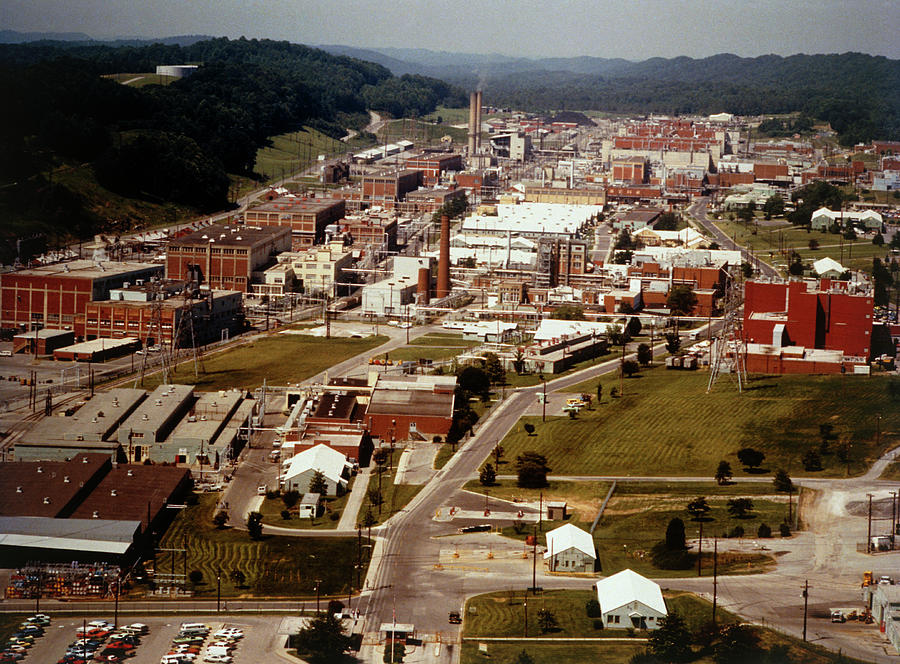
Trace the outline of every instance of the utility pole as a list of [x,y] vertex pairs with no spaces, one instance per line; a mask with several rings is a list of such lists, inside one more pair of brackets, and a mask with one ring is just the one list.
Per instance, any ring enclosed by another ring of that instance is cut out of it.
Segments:
[[524,611],[524,637],[527,638],[528,636],[528,626],[527,619],[528,621],[527,612],[527,593],[526,591],[525,596],[523,603]]
[[807,621],[808,599],[808,580],[806,580],[804,586],[803,593],[804,603],[803,626],[802,639],[805,643],[807,640]]
[[318,616],[320,613],[320,588],[321,580],[316,578],[315,582],[316,586],[316,615]]
[[697,572],[699,578],[702,574],[702,549],[703,527],[703,520],[700,521],[700,526],[698,542],[698,557]]
[[793,485],[788,490],[789,497],[788,514],[788,526],[792,525],[792,495]]
[[893,543],[896,532],[896,504],[897,492],[891,492],[892,498],[892,509],[891,532],[891,542]]
[[217,569],[217,574],[216,578],[217,582],[217,615],[221,610],[221,570],[220,565]]
[[534,529],[533,540],[533,575],[532,592],[536,594],[536,568],[537,536],[537,529],[535,525]]
[[539,495],[539,506],[539,529],[542,533],[543,504],[542,497],[542,490]]
[[714,575],[713,584],[713,595],[712,618],[713,627],[715,631],[716,625],[717,593],[717,537],[714,537],[714,550],[713,571]]
[[871,543],[872,521],[872,494],[867,494],[868,500],[868,508],[867,529],[867,533],[866,550],[867,554],[871,553]]
[[542,422],[546,422],[546,381],[542,374],[541,379],[543,389],[542,404]]

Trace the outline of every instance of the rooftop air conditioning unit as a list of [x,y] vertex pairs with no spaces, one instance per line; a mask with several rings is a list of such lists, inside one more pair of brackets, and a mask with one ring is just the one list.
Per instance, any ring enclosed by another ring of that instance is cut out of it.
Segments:
[[95,511],[92,512],[92,518],[97,519],[99,519],[99,512],[95,510]]
[[128,471],[127,469],[127,476],[132,477],[133,475],[133,470],[129,469]]
[[50,504],[51,502],[50,497],[45,496],[43,499],[43,504]]
[[115,489],[111,489],[110,492],[110,496],[114,497],[117,496],[117,490]]
[[43,473],[43,468],[40,466],[37,467],[37,472],[39,473]]
[[70,477],[68,476],[64,476],[64,483],[70,483]]
[[140,418],[144,421],[147,421],[149,418],[147,414],[145,412],[143,415],[142,413],[142,418]]
[[16,489],[16,493],[23,493],[23,487],[21,486],[17,486]]

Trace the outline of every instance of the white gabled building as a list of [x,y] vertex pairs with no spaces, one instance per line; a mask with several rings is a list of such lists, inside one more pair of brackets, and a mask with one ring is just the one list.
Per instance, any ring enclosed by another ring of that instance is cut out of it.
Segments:
[[659,619],[668,616],[660,585],[628,569],[596,582],[597,599],[600,605],[603,623],[606,627],[617,628],[629,628],[653,630],[659,628]]
[[352,466],[343,454],[323,444],[318,444],[297,454],[292,458],[283,478],[283,491],[293,490],[303,493],[309,493],[310,483],[316,472],[321,472],[325,479],[328,488],[327,495],[339,495],[347,485],[345,477],[345,470]]
[[593,572],[595,568],[596,552],[592,536],[587,532],[571,524],[566,524],[546,533],[547,545],[547,550],[544,554],[544,558],[548,563],[550,571],[575,572]]

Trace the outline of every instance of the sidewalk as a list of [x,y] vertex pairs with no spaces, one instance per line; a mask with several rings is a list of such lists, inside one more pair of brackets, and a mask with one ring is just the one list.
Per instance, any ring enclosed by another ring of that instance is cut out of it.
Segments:
[[366,494],[368,487],[371,470],[371,464],[368,468],[361,469],[354,480],[353,487],[347,501],[338,524],[337,530],[352,530],[357,527],[358,519],[358,513]]

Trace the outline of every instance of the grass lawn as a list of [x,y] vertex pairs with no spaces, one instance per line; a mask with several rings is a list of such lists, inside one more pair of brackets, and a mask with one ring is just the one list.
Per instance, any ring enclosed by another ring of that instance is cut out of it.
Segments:
[[[851,445],[850,475],[860,474],[885,450],[896,445],[900,426],[900,382],[889,377],[809,376],[753,376],[743,393],[739,394],[726,377],[707,395],[708,375],[704,372],[673,372],[657,366],[624,381],[625,396],[611,399],[609,393],[618,380],[606,379],[603,403],[581,411],[575,420],[565,417],[524,417],[502,442],[509,460],[529,449],[545,454],[554,475],[704,475],[712,478],[720,460],[728,460],[736,478],[748,475],[736,458],[736,451],[749,445],[766,453],[763,470],[783,468],[793,476],[845,476],[849,469],[832,454],[823,455],[823,472],[806,473],[799,459],[811,447],[819,445],[819,424],[832,423],[837,437],[831,448],[844,441]],[[573,391],[596,392],[596,378],[575,387]],[[876,412],[881,415],[881,440],[876,444]],[[529,437],[521,425],[530,421],[537,431]]]
[[[5,643],[9,636],[16,632],[19,626],[24,620],[33,614],[28,613],[4,614],[0,615],[0,643]],[[44,629],[49,630],[50,626]]]
[[[696,538],[699,533],[699,522],[692,521],[685,508],[688,501],[697,496],[706,496],[712,509],[703,525],[705,538],[724,534],[739,525],[745,530],[745,538],[755,539],[760,523],[767,523],[778,534],[778,526],[788,514],[786,501],[759,498],[758,487],[747,483],[720,487],[730,493],[708,491],[714,483],[691,483],[676,488],[669,494],[664,483],[636,483],[619,482],[594,533],[594,539],[604,576],[628,568],[652,577],[680,577],[696,575],[696,562],[687,570],[661,570],[651,564],[649,552],[655,543],[663,539],[668,522],[677,516],[685,522],[687,539]],[[568,520],[548,521],[543,522],[543,533],[569,522],[588,531],[611,484],[606,482],[574,482],[552,481],[542,492],[545,503],[550,500],[567,502],[570,515]],[[753,550],[748,542],[742,555],[719,553],[719,568],[730,573],[757,572],[770,565],[772,559]],[[535,502],[539,500],[539,490],[517,488],[513,480],[506,480],[486,489],[477,480],[468,482],[464,488],[480,493],[488,491],[491,497]],[[731,518],[726,509],[727,499],[735,497],[751,497],[755,506],[751,516],[741,519]],[[512,527],[503,528],[504,536],[522,540],[535,529],[529,524],[518,532]],[[703,552],[703,568],[712,569],[712,550]],[[777,541],[777,537],[769,542],[770,550]]]
[[[171,382],[194,384],[200,391],[211,391],[230,388],[252,389],[261,385],[264,377],[269,384],[281,385],[306,379],[344,360],[383,344],[388,337],[376,336],[358,339],[344,338],[328,339],[306,335],[276,334],[202,358],[202,365],[199,378],[194,379],[193,362],[187,362],[180,365],[176,374],[170,377]],[[160,373],[146,377],[142,386],[146,389],[151,389],[163,381]]]
[[577,643],[558,644],[520,642],[516,643],[492,642],[487,643],[488,656],[479,653],[479,646],[477,642],[463,642],[460,652],[460,664],[475,664],[489,662],[496,664],[515,664],[520,654],[524,651],[532,658],[535,664],[583,664],[587,662],[601,662],[605,664],[628,664],[633,656],[645,649],[645,645],[641,643],[630,644],[618,642],[613,644]]
[[445,466],[447,462],[451,459],[454,453],[454,447],[448,443],[442,443],[435,457],[433,464],[433,469],[439,470]]
[[[280,497],[272,499],[265,498],[259,511],[263,516],[263,523],[279,527],[301,529],[317,529],[328,530],[337,528],[341,514],[349,498],[349,494],[356,477],[351,480],[346,492],[339,497],[330,497],[325,499],[325,512],[315,519],[299,518],[294,514],[289,520],[283,519],[281,512],[287,508]],[[335,513],[338,518],[332,518]]]
[[319,153],[331,156],[346,153],[369,143],[360,143],[358,147],[352,142],[346,143],[333,138],[309,127],[301,131],[276,135],[269,138],[270,145],[259,149],[256,156],[255,171],[263,175],[266,181],[275,180],[287,175],[307,168],[317,162]]
[[[601,628],[599,620],[586,616],[585,605],[596,594],[590,590],[559,590],[528,597],[528,634],[532,636],[576,638],[628,637],[627,630]],[[462,642],[461,664],[473,664],[487,660],[479,651],[477,638],[520,637],[524,636],[524,620],[523,591],[517,590],[480,595],[469,599],[464,617],[463,636],[477,640]],[[633,655],[646,649],[646,643],[588,643],[569,642],[561,644],[523,640],[515,642],[486,642],[490,661],[505,664],[514,664],[520,652],[527,652],[537,664],[579,664],[585,662],[628,663]],[[783,644],[789,649],[790,661],[812,664],[826,664],[841,662],[855,662],[819,646],[760,627],[753,627],[764,649]],[[664,588],[663,593],[668,611],[683,616],[689,630],[695,633],[712,620],[712,603],[690,593]],[[537,621],[537,611],[543,608],[553,611],[561,630],[548,634],[541,634]],[[740,622],[739,617],[719,607],[716,612],[718,625]],[[695,664],[712,664],[711,654],[697,652],[697,658],[692,660]],[[645,637],[647,632],[637,632],[634,636]],[[475,607],[475,613],[469,612],[469,607]]]
[[[393,484],[397,463],[403,450],[397,447],[393,453],[392,469],[388,470],[387,465],[381,476],[381,487],[382,501],[379,514],[379,506],[371,502],[368,492],[358,513],[358,517],[361,523],[365,514],[370,509],[375,521],[372,525],[382,523],[401,510],[417,495],[424,485]],[[379,486],[379,474],[375,465],[371,471],[368,491],[377,490]]]
[[[216,596],[216,570],[222,570],[222,596],[315,596],[316,578],[321,580],[322,595],[346,593],[351,577],[355,588],[356,577],[354,570],[357,553],[357,538],[309,538],[278,536],[266,536],[260,541],[252,541],[246,531],[229,529],[218,530],[211,522],[219,494],[206,493],[198,496],[198,503],[182,510],[164,535],[159,545],[159,549],[187,549],[186,566],[179,552],[175,557],[176,574],[198,570],[203,573],[203,582],[194,588],[197,596]],[[156,561],[156,573],[171,573],[172,553],[159,552]],[[232,570],[239,570],[245,574],[246,579],[243,587],[236,587],[229,577]],[[365,569],[360,576],[365,578]]]

